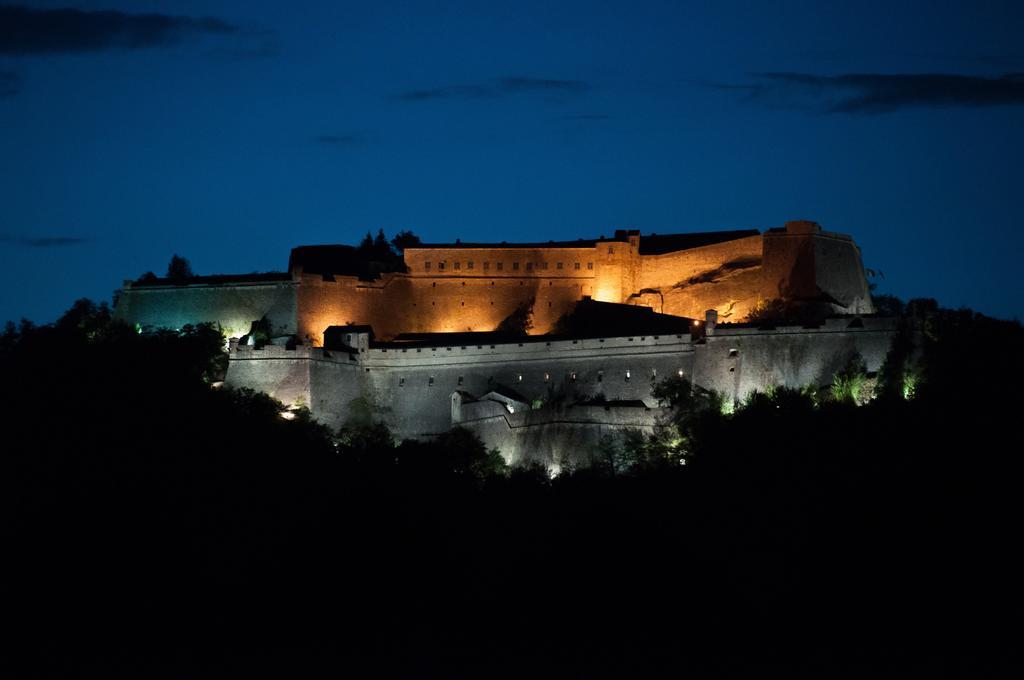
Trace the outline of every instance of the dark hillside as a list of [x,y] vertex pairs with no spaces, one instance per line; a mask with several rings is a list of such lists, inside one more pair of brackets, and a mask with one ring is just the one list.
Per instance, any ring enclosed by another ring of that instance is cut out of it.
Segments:
[[[1021,613],[1019,536],[1024,443],[1019,421],[1024,335],[1019,324],[917,303],[908,311],[905,344],[888,365],[879,397],[862,407],[787,390],[757,396],[731,415],[676,393],[681,450],[636,440],[600,464],[550,479],[542,469],[510,469],[466,432],[455,431],[431,443],[395,443],[380,425],[333,434],[262,395],[215,389],[224,360],[220,335],[204,327],[144,336],[110,321],[106,309],[83,301],[51,327],[9,327],[0,343],[4,445],[0,465],[5,572],[2,595],[9,633],[3,663],[32,676],[220,677],[272,672],[279,676],[428,677],[756,677],[775,672],[808,677],[1015,677],[1021,661],[1015,623]],[[921,355],[909,393],[907,365]]]

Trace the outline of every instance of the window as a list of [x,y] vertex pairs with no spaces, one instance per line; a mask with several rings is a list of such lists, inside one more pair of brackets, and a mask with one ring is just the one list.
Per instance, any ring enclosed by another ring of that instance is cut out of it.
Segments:
[[454,270],[460,270],[461,266],[461,263],[457,261],[456,261],[453,266]]
[[548,261],[547,263],[546,261],[541,263],[541,269],[543,270],[547,270],[548,268]]
[[625,372],[625,379],[627,382],[630,381],[631,377],[631,371],[627,369]]
[[460,386],[464,385],[463,384],[463,376],[459,376],[458,379],[457,384]]
[[729,356],[730,358],[734,358],[738,356],[738,349],[730,349],[729,352]]
[[562,270],[563,268],[563,264],[562,262],[558,262],[556,265],[556,269],[558,270]]
[[522,382],[523,378],[522,374],[518,374],[517,376],[517,380],[518,382]]
[[428,382],[428,386],[433,386],[434,384],[434,376],[430,376]]
[[431,271],[431,263],[430,261],[426,261],[425,263],[424,261],[424,270],[428,272]]
[[471,270],[474,269],[474,262],[472,261],[468,261],[467,264],[467,269]]
[[613,248],[610,244],[608,247],[608,254],[613,254]]
[[545,373],[544,375],[544,379],[545,381],[549,381],[550,379],[550,375],[549,373]]
[[577,380],[577,376],[576,372],[572,372],[570,375],[570,379],[573,383],[574,382]]
[[593,262],[588,262],[587,265],[587,269],[589,270],[593,270]]
[[399,385],[400,387],[404,387],[405,383],[405,378],[400,378]]
[[497,262],[496,265],[496,267],[498,271],[502,271],[503,269],[503,262]]
[[597,382],[603,382],[603,370],[598,370]]
[[527,262],[526,265],[526,271],[532,271],[533,269],[533,263],[531,262]]
[[574,265],[574,269],[576,270],[580,270],[580,262],[575,262]]
[[513,262],[513,270],[518,270],[519,268],[519,264],[521,264],[517,261],[515,262]]
[[438,270],[443,271],[445,268],[445,263],[443,262],[439,262],[438,265]]
[[484,271],[489,271],[490,266],[490,262],[485,261],[484,263],[483,261],[483,267]]

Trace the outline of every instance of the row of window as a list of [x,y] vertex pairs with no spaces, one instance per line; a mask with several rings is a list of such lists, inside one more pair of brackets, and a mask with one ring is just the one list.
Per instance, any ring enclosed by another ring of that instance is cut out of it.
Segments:
[[[549,270],[549,263],[545,261],[540,263],[528,262],[525,263],[525,270],[529,272],[534,271],[534,269],[545,270]],[[442,271],[446,270],[447,265],[451,263],[451,268],[456,271],[461,271],[463,262],[459,261],[448,263],[443,261],[437,263],[437,270]],[[481,263],[483,271],[490,271],[492,263],[487,260]],[[465,268],[468,270],[475,270],[475,262],[471,260],[465,262]],[[424,271],[429,272],[432,270],[432,261],[424,261]],[[503,271],[505,262],[494,262],[496,271]],[[520,261],[515,261],[511,263],[511,269],[515,271],[520,270]],[[568,263],[556,262],[555,270],[563,270]],[[572,262],[573,270],[580,270],[582,262]],[[585,267],[589,270],[593,270],[593,262],[587,262]]]
[[[624,371],[624,380],[627,382],[631,381],[632,375],[632,371],[628,369]],[[572,383],[577,381],[577,372],[571,372],[566,376]],[[596,380],[598,383],[603,382],[605,372],[599,369]],[[652,380],[657,378],[657,370],[654,368],[650,368],[650,376]],[[457,376],[457,385],[461,387],[464,383],[464,376]],[[431,375],[428,379],[428,385],[432,387],[435,383],[435,376]],[[403,377],[399,379],[399,386],[404,387],[407,380]],[[523,382],[524,378],[523,374],[517,374],[516,379],[517,382]],[[551,380],[551,374],[546,372],[543,375],[546,382]],[[678,369],[677,374],[680,378],[684,376],[683,369]],[[488,384],[493,383],[493,376],[488,378]]]

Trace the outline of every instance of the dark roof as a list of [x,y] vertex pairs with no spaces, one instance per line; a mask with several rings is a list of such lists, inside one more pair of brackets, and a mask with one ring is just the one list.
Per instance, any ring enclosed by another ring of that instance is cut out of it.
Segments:
[[599,302],[586,298],[577,304],[573,311],[561,320],[555,333],[544,335],[519,335],[501,332],[402,333],[387,341],[372,342],[370,346],[378,348],[445,347],[521,343],[537,343],[558,340],[654,335],[690,334],[693,319],[656,313],[649,308],[622,304]]
[[610,408],[641,408],[648,409],[647,405],[641,400],[609,400],[588,399],[576,403],[581,406],[590,406]]
[[494,331],[489,332],[403,333],[395,336],[392,340],[374,344],[380,346],[388,347],[393,346],[410,347],[419,346],[428,347],[464,345],[504,344],[529,341],[533,338],[537,338],[545,336],[524,336]]
[[515,243],[510,243],[505,241],[498,243],[474,242],[466,242],[423,244],[405,250],[426,249],[533,249],[558,248],[591,248],[599,243],[623,241],[626,239],[602,238],[596,239],[579,239],[575,241],[558,241]]
[[289,260],[289,272],[301,267],[304,273],[325,275],[356,276],[362,278],[374,278],[382,272],[405,270],[401,259],[397,257],[387,262],[373,260],[356,247],[345,245],[313,245],[292,248]]
[[657,313],[647,307],[595,301],[589,298],[585,298],[576,304],[572,312],[558,321],[558,333],[574,337],[617,337],[635,335],[650,335],[690,333],[692,318]]
[[530,404],[531,401],[515,390],[503,384],[496,384],[489,388],[481,397],[492,392],[501,396],[526,404]]
[[324,348],[328,350],[339,351],[355,351],[352,347],[344,342],[343,336],[347,334],[364,332],[369,333],[371,343],[373,339],[373,334],[372,327],[368,325],[334,325],[325,329],[324,334]]
[[132,288],[138,288],[156,286],[192,285],[227,285],[245,283],[278,282],[292,280],[291,274],[287,272],[264,272],[262,273],[240,274],[227,274],[200,276],[193,276],[183,281],[164,277],[157,277],[149,279],[137,279],[131,283]]
[[[640,236],[640,253],[645,255],[660,254],[690,249],[758,235],[759,231],[755,229],[710,232],[670,234],[662,235],[652,234]],[[534,249],[557,248],[593,248],[598,244],[612,242],[626,242],[629,235],[638,235],[636,231],[628,231],[618,230],[612,238],[601,237],[597,239],[580,239],[573,241],[558,241],[514,243],[504,241],[499,243],[467,242],[422,244],[415,249]]]
[[655,255],[691,249],[759,235],[759,231],[755,229],[743,230],[658,235],[654,234],[641,236],[639,251],[641,255]]

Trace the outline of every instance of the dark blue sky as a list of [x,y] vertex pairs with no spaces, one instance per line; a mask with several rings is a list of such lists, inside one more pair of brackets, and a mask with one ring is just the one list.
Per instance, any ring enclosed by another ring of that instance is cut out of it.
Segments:
[[412,229],[427,240],[540,240],[588,237],[627,227],[659,232],[775,227],[790,219],[811,219],[857,238],[867,266],[884,272],[878,290],[908,298],[922,295],[1003,317],[1024,317],[1019,274],[1024,222],[1024,2],[852,2],[576,3],[110,2],[35,2],[0,8],[0,319],[52,320],[81,295],[106,300],[121,281],[151,269],[161,274],[175,251],[189,258],[198,274],[284,269],[292,245],[357,241],[366,231]]

